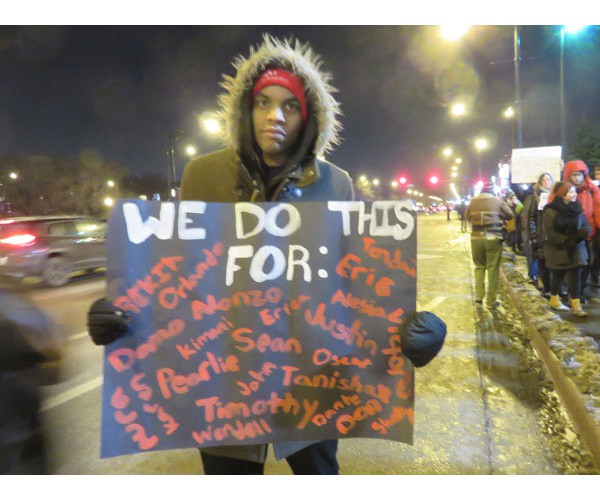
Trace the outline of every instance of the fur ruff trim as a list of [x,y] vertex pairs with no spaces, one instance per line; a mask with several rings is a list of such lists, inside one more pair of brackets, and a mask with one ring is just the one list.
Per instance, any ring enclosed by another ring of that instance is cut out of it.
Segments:
[[312,104],[312,113],[316,116],[318,123],[318,136],[313,153],[317,156],[328,152],[341,142],[340,135],[342,127],[337,117],[341,115],[340,104],[331,96],[337,90],[330,84],[331,74],[321,71],[322,61],[309,45],[292,39],[280,40],[264,33],[262,43],[258,48],[251,47],[248,58],[238,55],[233,63],[236,73],[235,77],[224,75],[221,85],[226,91],[218,97],[219,113],[225,124],[224,142],[226,146],[233,147],[237,152],[239,145],[238,141],[241,116],[241,102],[244,91],[250,87],[258,75],[269,63],[278,62],[290,67],[292,71],[304,80],[306,91]]

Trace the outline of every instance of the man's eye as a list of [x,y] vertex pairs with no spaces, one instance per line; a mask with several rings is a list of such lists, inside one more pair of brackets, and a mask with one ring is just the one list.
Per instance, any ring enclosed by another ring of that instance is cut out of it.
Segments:
[[299,111],[300,109],[300,104],[294,101],[289,101],[291,102],[286,103],[286,110],[291,111]]
[[261,98],[255,100],[255,106],[262,108],[264,108],[268,106],[268,102],[267,99]]

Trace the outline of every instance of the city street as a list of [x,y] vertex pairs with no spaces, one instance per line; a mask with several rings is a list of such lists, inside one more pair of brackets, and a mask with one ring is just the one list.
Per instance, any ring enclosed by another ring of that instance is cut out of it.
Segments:
[[[468,233],[461,233],[458,220],[447,221],[444,213],[429,216],[419,215],[418,232],[418,308],[436,313],[447,323],[448,333],[445,346],[439,356],[427,366],[416,370],[415,437],[413,446],[377,439],[357,439],[341,440],[338,455],[342,474],[558,474],[562,472],[553,459],[541,429],[538,397],[533,391],[531,382],[519,367],[519,354],[513,351],[504,333],[495,327],[498,318],[475,309],[472,297],[472,271]],[[202,469],[198,451],[194,449],[147,453],[102,460],[99,456],[102,368],[102,349],[93,345],[85,333],[85,314],[90,302],[103,295],[104,281],[102,276],[79,280],[59,289],[32,288],[25,293],[55,318],[66,338],[64,382],[45,391],[43,416],[49,438],[51,470],[53,474],[200,474]],[[270,451],[266,474],[291,474],[286,461],[276,462]]]

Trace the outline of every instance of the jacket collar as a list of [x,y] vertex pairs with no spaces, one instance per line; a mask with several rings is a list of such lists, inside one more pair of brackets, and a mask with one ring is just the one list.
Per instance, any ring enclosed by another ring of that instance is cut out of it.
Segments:
[[300,188],[304,188],[311,185],[319,180],[321,176],[319,167],[315,158],[303,167],[299,167],[293,172],[292,176],[297,176],[297,180],[296,185]]

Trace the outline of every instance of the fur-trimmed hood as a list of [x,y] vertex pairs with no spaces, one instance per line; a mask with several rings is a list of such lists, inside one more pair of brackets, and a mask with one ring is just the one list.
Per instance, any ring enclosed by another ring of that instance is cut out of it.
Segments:
[[239,152],[244,141],[243,136],[248,133],[244,113],[250,113],[248,96],[255,81],[265,68],[272,64],[288,68],[303,80],[310,108],[311,118],[316,120],[316,138],[311,152],[313,156],[324,154],[340,143],[341,125],[337,117],[342,114],[339,104],[332,95],[336,90],[330,83],[331,74],[321,71],[322,62],[319,57],[308,44],[302,44],[297,40],[279,40],[265,33],[261,45],[256,48],[251,47],[249,57],[238,56],[232,63],[237,72],[235,76],[222,75],[224,79],[221,85],[226,91],[218,97],[219,113],[225,124],[224,140],[225,146],[230,147]]

